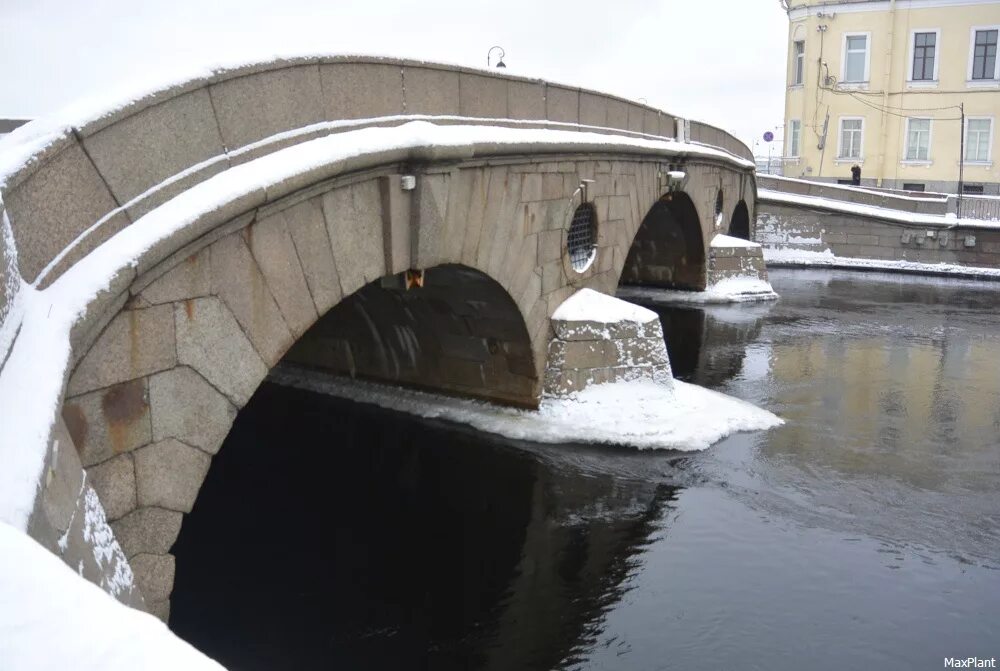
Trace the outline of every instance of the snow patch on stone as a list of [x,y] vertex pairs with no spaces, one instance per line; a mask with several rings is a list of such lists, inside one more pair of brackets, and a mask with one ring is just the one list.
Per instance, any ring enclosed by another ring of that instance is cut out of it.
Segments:
[[145,669],[151,671],[222,671],[223,667],[178,638],[161,622],[152,616],[122,605],[95,585],[82,579],[60,559],[19,530],[0,521],[0,657],[4,669],[72,669],[78,671],[124,671],[128,669]]
[[743,248],[759,248],[760,244],[751,241],[722,234],[718,234],[713,237],[709,247],[718,248],[730,248],[734,247]]
[[604,324],[623,322],[630,322],[642,324],[658,319],[656,313],[648,309],[590,289],[586,288],[578,291],[563,302],[552,315],[552,320],[567,321],[594,322]]
[[134,576],[123,552],[107,522],[103,508],[93,487],[87,486],[84,505],[83,537],[93,550],[94,558],[101,572],[101,580],[100,587],[110,594],[116,597],[134,588]]
[[781,425],[783,421],[772,413],[741,400],[675,379],[670,386],[653,381],[618,382],[594,385],[565,397],[543,397],[538,410],[518,409],[470,399],[458,398],[387,385],[332,376],[326,373],[280,366],[271,373],[269,380],[278,384],[326,394],[361,403],[373,405],[429,419],[442,420],[467,425],[479,430],[512,439],[551,444],[587,443],[626,446],[642,449],[702,450],[735,432],[764,430]]

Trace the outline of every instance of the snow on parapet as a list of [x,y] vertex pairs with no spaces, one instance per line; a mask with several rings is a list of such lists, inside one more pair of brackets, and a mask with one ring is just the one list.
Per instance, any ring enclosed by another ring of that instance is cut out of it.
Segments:
[[712,240],[709,247],[716,248],[726,248],[730,247],[751,248],[761,247],[760,244],[743,239],[721,234],[717,234]]
[[552,320],[565,321],[584,321],[605,324],[621,322],[632,322],[642,324],[658,319],[657,314],[648,309],[590,289],[585,288],[578,291],[560,305],[552,315]]

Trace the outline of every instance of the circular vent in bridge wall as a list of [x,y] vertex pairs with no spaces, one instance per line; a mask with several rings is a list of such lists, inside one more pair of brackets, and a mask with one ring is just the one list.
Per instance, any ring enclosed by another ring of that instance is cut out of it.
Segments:
[[574,213],[567,238],[567,248],[573,269],[578,272],[583,272],[590,266],[596,255],[596,237],[597,229],[596,212],[594,206],[590,203],[585,202],[578,206]]

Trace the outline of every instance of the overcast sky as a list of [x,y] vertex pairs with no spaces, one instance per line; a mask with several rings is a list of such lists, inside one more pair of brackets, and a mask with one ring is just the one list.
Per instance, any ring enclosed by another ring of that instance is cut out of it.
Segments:
[[207,64],[235,58],[253,58],[292,51],[305,52],[382,54],[481,66],[491,45],[503,46],[509,73],[555,80],[643,100],[664,110],[724,127],[751,145],[763,132],[782,124],[787,19],[777,0],[588,0],[573,3],[549,0],[427,0],[423,2],[391,0],[0,0],[0,118],[32,118],[49,113],[80,97],[174,65]]

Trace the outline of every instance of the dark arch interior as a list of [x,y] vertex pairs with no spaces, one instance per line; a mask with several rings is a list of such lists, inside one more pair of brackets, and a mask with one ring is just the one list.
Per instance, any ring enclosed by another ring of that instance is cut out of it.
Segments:
[[700,291],[706,288],[706,256],[698,214],[690,197],[682,193],[665,194],[653,205],[643,220],[630,249],[620,280],[620,284],[642,285]]
[[537,406],[537,378],[530,339],[519,309],[502,286],[480,271],[457,265],[444,265],[425,270],[421,286],[407,287],[404,275],[392,276],[370,283],[344,300],[319,319],[285,355],[285,363],[351,376],[478,398],[525,407]]
[[750,240],[750,225],[748,208],[744,201],[740,200],[737,204],[734,210],[730,224],[729,235],[746,240]]

